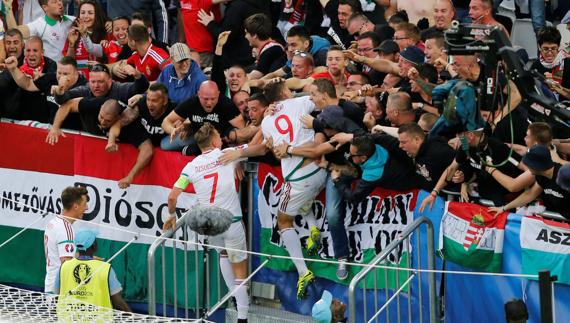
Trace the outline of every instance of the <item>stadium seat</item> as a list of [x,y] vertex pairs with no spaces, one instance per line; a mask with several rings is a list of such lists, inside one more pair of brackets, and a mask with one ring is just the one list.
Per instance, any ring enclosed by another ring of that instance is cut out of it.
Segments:
[[513,0],[503,0],[500,5],[499,8],[499,12],[504,11],[509,11],[513,13],[514,15],[515,9],[515,1]]
[[513,0],[508,0],[510,1],[503,1],[499,7],[498,10],[498,15],[500,15],[508,17],[514,22],[515,19],[516,21],[515,9],[515,5]]
[[537,41],[532,24],[531,19],[516,19],[513,24],[511,36],[511,41],[513,45],[517,45],[522,47],[526,50],[531,60],[537,58],[537,54],[538,48]]

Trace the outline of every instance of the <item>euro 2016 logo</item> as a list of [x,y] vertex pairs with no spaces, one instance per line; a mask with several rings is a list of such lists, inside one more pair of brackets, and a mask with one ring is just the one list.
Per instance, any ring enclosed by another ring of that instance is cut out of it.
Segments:
[[91,278],[91,268],[86,264],[79,264],[74,268],[73,275],[74,273],[74,278],[77,284],[81,284],[82,281],[85,281],[84,284],[88,284]]
[[73,252],[74,251],[74,247],[73,244],[66,244],[65,247],[64,246],[66,252],[69,253]]

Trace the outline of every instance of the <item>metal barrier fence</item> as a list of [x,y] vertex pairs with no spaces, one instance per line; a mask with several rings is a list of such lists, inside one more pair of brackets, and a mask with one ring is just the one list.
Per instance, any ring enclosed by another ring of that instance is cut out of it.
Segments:
[[[157,302],[156,259],[157,254],[160,252],[162,299],[162,314],[167,313],[167,287],[171,281],[173,311],[174,315],[178,318],[178,288],[183,287],[184,303],[184,317],[188,319],[190,315],[189,310],[193,308],[196,318],[200,318],[205,310],[204,306],[210,299],[211,295],[210,284],[209,255],[206,249],[203,252],[203,259],[199,259],[200,251],[196,235],[193,246],[189,246],[188,237],[188,230],[184,216],[177,220],[175,229],[164,232],[159,238],[157,238],[149,248],[147,257],[148,261],[148,292],[149,314],[156,315],[157,311],[156,306]],[[183,266],[183,284],[178,283],[177,262],[181,258],[177,250],[181,244],[183,252],[182,256]],[[189,285],[189,278],[194,271],[194,286],[193,290],[194,294],[194,304],[190,304]],[[189,260],[188,251],[190,250],[194,252],[194,266],[189,267]],[[220,287],[219,271],[216,277],[217,295],[221,295]],[[166,268],[167,260],[172,261],[172,272],[168,274]],[[182,240],[171,240],[180,230],[182,233]],[[204,277],[203,282],[200,273],[199,265],[203,266],[202,272]],[[171,256],[167,259],[168,249],[171,249]],[[201,293],[204,300],[202,306],[200,305]],[[165,246],[170,241],[172,246]],[[202,291],[198,287],[202,285]]]
[[[567,222],[569,221],[559,213],[551,211],[546,210],[538,214],[542,217],[559,221]],[[442,189],[442,193],[444,194],[446,201],[455,201],[459,200],[460,196],[461,196],[459,192]],[[478,196],[471,196],[477,199],[477,203],[483,206],[492,207],[496,206],[491,200],[483,199]]]
[[[438,315],[435,272],[420,273],[418,271],[422,265],[422,257],[427,257],[427,268],[422,269],[435,270],[434,231],[431,221],[425,217],[420,217],[411,224],[379,254],[370,262],[370,266],[359,272],[350,282],[348,295],[349,303],[349,323],[356,323],[357,312],[362,313],[364,318],[370,322],[379,320],[381,313],[385,313],[386,322],[392,322],[389,310],[391,302],[396,301],[397,322],[401,322],[402,303],[400,297],[401,293],[407,293],[407,302],[406,306],[408,322],[412,322],[414,313],[418,313],[418,322],[423,322],[424,294],[422,290],[422,274],[427,275],[428,283],[428,306],[430,323],[436,323]],[[377,268],[386,263],[390,255],[399,250],[409,252],[406,262],[406,267],[403,271],[396,268],[384,270],[384,286],[388,285],[388,271],[395,271],[396,281],[395,291],[390,296],[390,290],[386,287],[383,292],[386,299],[386,303],[379,308],[378,296],[381,291],[378,286]],[[369,320],[366,299],[370,297],[367,293],[366,276],[374,274],[372,290],[374,301],[374,312]],[[415,278],[417,282],[417,293],[419,308],[417,312],[412,309],[412,283]],[[422,227],[426,227],[427,239],[426,244],[428,253],[422,256],[421,242],[422,236],[420,232]],[[357,304],[356,293],[359,288],[363,294],[363,303]],[[405,274],[410,275],[401,285],[399,275]],[[410,249],[412,233],[415,235],[415,247]],[[413,268],[411,260],[412,256],[416,258],[417,268]],[[357,309],[357,305],[363,306]],[[358,288],[359,283],[362,287]]]
[[[208,244],[206,239],[202,244],[197,240],[197,236],[192,234],[195,238],[193,242],[189,242],[189,229],[185,224],[184,216],[177,220],[175,229],[165,232],[153,242],[148,251],[148,292],[149,314],[156,315],[157,295],[157,254],[161,251],[158,264],[161,269],[162,303],[162,314],[167,313],[167,286],[171,284],[173,289],[172,295],[173,313],[177,318],[179,313],[178,308],[178,289],[181,284],[177,284],[177,261],[183,261],[184,266],[183,273],[184,302],[183,303],[184,317],[189,318],[189,309],[193,309],[195,317],[204,319],[210,316],[219,308],[226,303],[233,294],[231,290],[222,297],[222,285],[221,274],[218,268],[218,261],[211,261],[212,256],[206,247],[200,260],[200,247]],[[253,226],[253,186],[254,176],[257,172],[258,163],[243,163],[244,170],[247,175],[247,232],[248,250],[251,250]],[[264,261],[255,269],[251,266],[252,257],[248,257],[248,272],[252,273],[242,283],[246,284],[262,268],[269,262],[270,258]],[[188,251],[194,251],[194,260],[192,269],[188,265]],[[194,297],[194,303],[189,305],[189,288],[193,287]],[[167,276],[166,264],[171,260],[172,268],[172,274]],[[214,291],[214,296],[211,289],[212,285],[211,274],[215,274]],[[193,276],[194,280],[193,285],[189,286],[188,276]],[[171,259],[167,255],[167,248],[172,248]],[[182,256],[177,251],[178,245],[182,246]],[[217,302],[210,306],[212,299]],[[243,193],[240,186],[240,198]],[[170,241],[172,246],[165,246]],[[178,235],[179,239],[173,240]]]

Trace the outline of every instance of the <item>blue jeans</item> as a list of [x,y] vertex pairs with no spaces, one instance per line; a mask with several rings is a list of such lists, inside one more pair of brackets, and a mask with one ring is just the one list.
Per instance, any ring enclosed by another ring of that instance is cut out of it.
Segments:
[[346,212],[345,204],[336,188],[335,188],[329,172],[327,177],[325,189],[325,207],[326,217],[328,221],[328,225],[332,240],[334,253],[335,258],[348,258],[350,253],[348,243],[347,231],[344,223]]
[[540,29],[546,26],[545,7],[545,0],[529,0],[530,13],[532,22],[533,28],[537,35]]
[[162,150],[171,151],[182,151],[182,149],[186,146],[193,145],[197,144],[196,143],[192,135],[190,135],[184,140],[181,139],[180,135],[178,135],[171,143],[170,140],[170,136],[165,136],[161,141],[160,146]]

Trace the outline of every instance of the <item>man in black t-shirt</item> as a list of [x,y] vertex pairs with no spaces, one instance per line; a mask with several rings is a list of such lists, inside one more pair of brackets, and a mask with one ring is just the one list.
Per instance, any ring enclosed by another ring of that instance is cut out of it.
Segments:
[[493,138],[488,138],[482,128],[472,131],[464,132],[460,134],[461,144],[456,153],[455,158],[443,173],[432,191],[432,193],[423,200],[420,207],[421,213],[427,204],[432,206],[435,198],[448,183],[451,183],[453,177],[458,170],[463,171],[465,181],[462,185],[462,198],[465,202],[469,200],[467,183],[475,181],[478,185],[478,193],[481,198],[493,201],[494,205],[500,205],[504,203],[505,199],[505,195],[509,193],[507,189],[502,186],[491,176],[485,170],[485,165],[492,165],[503,173],[515,178],[527,169],[520,163],[521,159],[520,155],[513,151],[505,144]]
[[270,18],[266,15],[262,13],[258,13],[247,18],[244,23],[245,33],[245,38],[249,43],[253,50],[257,52],[257,59],[252,72],[249,73],[249,80],[258,79],[269,73],[277,70],[287,63],[287,58],[283,46],[271,38],[272,30],[272,26]]
[[[35,80],[26,76],[17,66],[17,60],[14,58],[8,58],[5,62],[14,80],[21,89],[30,92],[40,92],[42,96],[46,97],[47,101],[47,106],[49,110],[49,123],[53,123],[55,115],[60,105],[55,102],[53,91],[63,92],[76,87],[87,84],[85,78],[78,73],[77,64],[74,58],[69,56],[64,56],[57,64],[57,71],[43,74]],[[81,124],[77,115],[66,119],[62,127],[68,129],[81,130]]]
[[[105,149],[108,152],[115,152],[119,149],[114,139],[119,139],[119,142],[131,144],[137,148],[139,152],[135,163],[127,175],[118,181],[118,186],[123,189],[128,188],[133,181],[134,177],[151,161],[153,154],[153,147],[148,133],[138,119],[123,127],[120,126],[121,112],[121,108],[118,101],[113,99],[97,98],[83,98],[79,101],[77,111],[79,114],[85,130],[93,134],[108,137],[108,143]],[[117,138],[117,130],[121,131]]]
[[193,134],[206,122],[211,123],[222,136],[226,137],[233,128],[241,129],[245,126],[245,122],[237,108],[230,99],[221,94],[215,82],[211,81],[206,81],[201,84],[197,95],[192,97],[178,105],[163,121],[162,126],[163,130],[171,137],[164,138],[161,143],[161,148],[165,150],[172,150],[179,151],[184,149],[185,155],[199,154],[200,152],[193,138]]
[[454,162],[457,162],[466,175],[465,180],[469,182],[472,173],[478,185],[478,192],[481,198],[492,200],[496,206],[504,203],[504,198],[508,191],[503,187],[491,176],[485,171],[484,164],[498,165],[497,169],[506,174],[514,178],[521,174],[525,168],[520,162],[521,156],[514,152],[505,144],[493,138],[489,138],[480,131],[468,132],[464,135],[469,146],[468,152],[461,148],[458,149]]
[[377,136],[377,142],[387,149],[390,155],[398,158],[406,162],[405,165],[415,171],[417,175],[421,176],[425,180],[420,187],[427,190],[431,190],[436,184],[448,165],[451,164],[455,156],[455,152],[448,144],[446,138],[434,136],[428,138],[420,126],[414,122],[401,125],[398,130],[398,139],[388,135],[381,135]]
[[[5,94],[12,97],[12,101],[5,107],[7,117],[19,120],[32,120],[44,123],[49,122],[50,115],[48,107],[48,103],[45,96],[36,92],[29,92],[22,88],[18,88],[12,93]],[[24,56],[25,58],[22,65],[18,67],[18,59],[13,56],[7,58],[5,64],[12,70],[19,69],[22,73],[18,76],[34,79],[45,73],[54,73],[57,67],[56,63],[43,55],[43,43],[40,37],[30,37],[25,46]]]
[[568,207],[570,200],[570,192],[562,188],[557,182],[557,178],[561,165],[552,161],[549,149],[545,146],[541,145],[534,145],[523,158],[523,162],[529,169],[536,178],[536,182],[531,188],[520,195],[514,200],[503,206],[494,208],[490,208],[490,210],[498,213],[528,204],[540,196],[547,210],[557,212],[566,218],[570,220],[570,210]]
[[154,83],[149,88],[147,94],[143,95],[136,95],[129,100],[129,106],[134,106],[131,111],[135,112],[127,118],[126,122],[129,123],[138,120],[147,131],[154,146],[160,146],[161,140],[165,137],[165,133],[162,127],[162,123],[166,117],[176,106],[173,102],[169,101],[168,90],[164,84],[158,83]]

